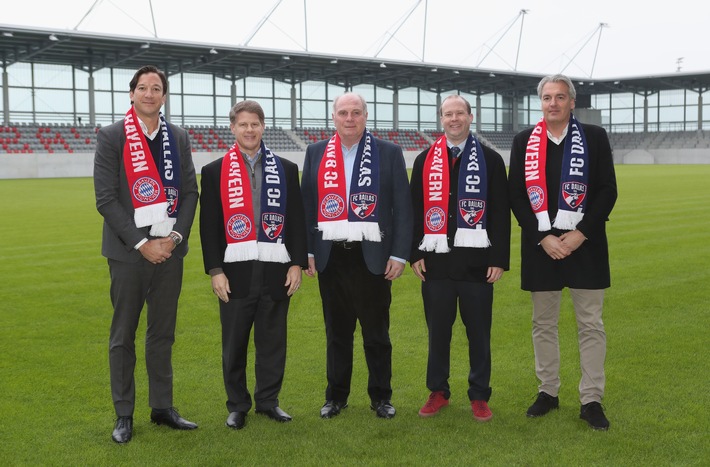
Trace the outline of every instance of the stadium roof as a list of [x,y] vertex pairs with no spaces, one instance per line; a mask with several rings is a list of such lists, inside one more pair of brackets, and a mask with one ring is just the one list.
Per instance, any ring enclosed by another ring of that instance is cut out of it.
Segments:
[[[496,70],[417,62],[382,60],[371,57],[338,56],[291,51],[177,41],[154,38],[106,35],[76,31],[20,27],[0,24],[0,58],[4,68],[16,63],[31,63],[65,65],[90,72],[112,67],[117,68],[136,69],[147,64],[153,64],[163,69],[170,75],[181,73],[205,73],[229,80],[250,77],[272,78],[285,83],[296,84],[308,81],[319,81],[346,87],[369,84],[394,90],[413,87],[434,92],[460,91],[475,94],[497,93],[504,96],[524,96],[537,93],[535,89],[542,75]],[[704,92],[710,88],[710,71],[705,73],[677,73],[666,75],[608,79],[574,78],[578,94],[597,94],[627,92],[649,95],[662,90],[685,89]]]

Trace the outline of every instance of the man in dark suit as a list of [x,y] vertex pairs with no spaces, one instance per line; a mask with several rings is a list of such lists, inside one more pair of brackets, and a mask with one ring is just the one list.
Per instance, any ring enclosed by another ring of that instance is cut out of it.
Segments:
[[173,378],[171,355],[175,334],[177,308],[183,276],[183,259],[188,250],[187,242],[194,217],[198,198],[198,192],[189,139],[186,131],[165,121],[159,109],[165,104],[168,83],[165,74],[153,66],[146,66],[138,70],[130,82],[130,97],[132,106],[124,119],[98,131],[94,168],[94,179],[97,209],[103,217],[102,253],[108,260],[111,282],[110,293],[114,311],[110,334],[109,355],[112,395],[117,418],[112,437],[118,444],[131,440],[135,399],[134,371],[136,358],[134,341],[142,307],[147,303],[146,359],[152,422],[178,429],[195,429],[197,425],[181,418],[173,406]]
[[496,151],[479,143],[470,130],[473,116],[469,102],[459,95],[451,95],[443,100],[440,110],[440,118],[445,134],[416,158],[412,171],[411,190],[414,209],[414,233],[410,262],[415,275],[422,280],[422,294],[429,337],[429,352],[426,383],[431,393],[418,415],[425,417],[436,415],[441,408],[449,404],[450,390],[448,382],[450,365],[450,343],[458,305],[467,336],[469,357],[468,394],[474,418],[485,422],[493,417],[487,402],[491,394],[490,382],[491,364],[490,339],[493,297],[493,285],[509,267],[510,239],[510,217],[505,162]]
[[225,156],[204,166],[202,170],[200,207],[200,229],[205,272],[210,275],[213,290],[219,299],[220,316],[222,328],[222,365],[229,414],[226,425],[234,429],[244,428],[252,402],[246,381],[247,350],[252,326],[254,330],[256,384],[254,393],[255,411],[279,422],[288,422],[292,418],[279,407],[279,396],[285,369],[287,333],[287,314],[291,295],[300,287],[302,271],[307,265],[304,212],[299,182],[297,165],[272,153],[262,141],[265,124],[264,112],[258,102],[248,100],[236,103],[230,111],[230,128],[237,141]]
[[391,282],[402,274],[409,253],[412,231],[412,212],[406,168],[401,148],[391,143],[375,138],[366,130],[367,108],[364,97],[348,92],[334,99],[332,116],[336,132],[332,138],[308,146],[302,176],[302,189],[307,224],[309,257],[307,275],[313,276],[317,269],[327,337],[327,378],[326,401],[320,412],[322,418],[331,418],[347,407],[353,364],[353,342],[356,323],[360,322],[369,374],[368,390],[372,408],[380,418],[393,418],[396,410],[391,403],[391,362],[392,348],[389,336],[389,308],[391,301]]
[[533,312],[532,339],[534,344],[536,373],[540,382],[537,399],[527,411],[528,417],[539,417],[559,407],[560,367],[558,324],[562,288],[569,287],[576,315],[582,376],[579,386],[581,406],[580,417],[594,429],[605,430],[610,426],[600,403],[605,389],[604,363],[606,352],[606,338],[602,317],[604,290],[611,285],[605,224],[617,198],[616,180],[611,147],[605,130],[601,127],[579,123],[573,113],[576,94],[573,83],[563,74],[542,78],[537,89],[541,101],[543,117],[534,128],[522,131],[514,138],[509,173],[511,208],[521,228],[521,288],[532,292]]

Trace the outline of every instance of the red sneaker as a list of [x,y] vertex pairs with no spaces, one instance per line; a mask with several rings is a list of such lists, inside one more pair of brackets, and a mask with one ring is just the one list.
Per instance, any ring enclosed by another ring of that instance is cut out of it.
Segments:
[[419,412],[420,417],[428,417],[436,415],[440,410],[442,408],[449,405],[449,400],[445,398],[443,391],[436,391],[431,393],[427,401]]
[[476,420],[484,422],[490,420],[493,416],[493,415],[486,401],[482,400],[472,400],[471,404],[473,416]]

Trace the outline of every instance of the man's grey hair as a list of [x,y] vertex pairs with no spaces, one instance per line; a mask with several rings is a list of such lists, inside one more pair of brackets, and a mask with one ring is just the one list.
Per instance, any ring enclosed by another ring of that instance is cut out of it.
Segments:
[[365,99],[362,95],[352,92],[347,92],[343,94],[335,97],[333,101],[333,113],[335,113],[336,105],[340,98],[347,96],[353,96],[357,97],[361,101],[364,113],[367,113],[367,104]]
[[545,85],[551,82],[554,83],[561,82],[567,85],[569,97],[573,100],[577,99],[576,98],[576,91],[574,85],[568,76],[560,74],[553,75],[549,75],[542,78],[537,87],[537,91],[538,97],[542,98],[542,90]]

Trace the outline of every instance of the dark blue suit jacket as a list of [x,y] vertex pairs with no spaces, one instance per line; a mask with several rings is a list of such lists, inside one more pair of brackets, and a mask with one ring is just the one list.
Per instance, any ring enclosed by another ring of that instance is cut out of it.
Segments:
[[[362,248],[365,262],[370,272],[378,275],[384,273],[388,259],[392,256],[407,260],[410,252],[412,233],[412,208],[406,167],[401,148],[395,144],[375,138],[380,157],[380,187],[378,203],[379,225],[382,236],[381,242],[363,241]],[[322,238],[322,232],[318,230],[318,197],[317,188],[318,172],[328,139],[308,145],[304,163],[301,185],[306,217],[308,240],[308,252],[315,256],[316,268],[319,272],[323,271],[328,263],[332,242]]]

